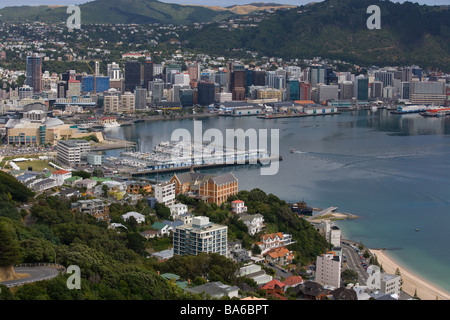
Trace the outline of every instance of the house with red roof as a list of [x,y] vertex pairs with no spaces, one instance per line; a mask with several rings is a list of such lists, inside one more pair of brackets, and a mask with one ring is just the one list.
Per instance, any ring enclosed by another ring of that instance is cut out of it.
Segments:
[[261,249],[261,253],[264,254],[269,251],[273,249],[289,245],[295,242],[292,239],[292,235],[290,234],[284,234],[280,232],[277,233],[274,233],[261,235],[260,240],[261,241],[256,243]]
[[284,290],[285,284],[276,279],[274,279],[272,280],[261,287],[261,289],[266,291],[268,295],[269,294],[283,294],[284,292]]
[[289,277],[284,280],[285,288],[284,286],[285,291],[289,288],[291,287],[295,287],[304,283],[303,277],[295,275]]
[[56,181],[56,185],[60,186],[63,185],[65,180],[71,178],[72,176],[72,172],[64,170],[60,169],[62,170],[58,170],[51,173],[50,178],[50,179],[54,179]]
[[231,209],[232,213],[237,214],[244,213],[247,211],[247,207],[245,205],[244,201],[240,200],[235,200],[231,202]]
[[281,247],[270,250],[265,257],[267,262],[274,264],[280,265],[281,266],[285,266],[291,263],[294,258],[294,256],[293,252],[289,250],[285,247]]

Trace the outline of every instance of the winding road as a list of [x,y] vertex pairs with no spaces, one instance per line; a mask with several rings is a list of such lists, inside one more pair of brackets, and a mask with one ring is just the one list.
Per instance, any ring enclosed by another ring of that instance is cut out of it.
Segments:
[[30,283],[50,279],[56,277],[60,273],[60,269],[55,266],[48,265],[46,266],[33,266],[15,267],[14,269],[17,274],[28,274],[31,276],[26,278],[1,282],[2,285],[9,287],[13,287],[21,285],[26,283]]

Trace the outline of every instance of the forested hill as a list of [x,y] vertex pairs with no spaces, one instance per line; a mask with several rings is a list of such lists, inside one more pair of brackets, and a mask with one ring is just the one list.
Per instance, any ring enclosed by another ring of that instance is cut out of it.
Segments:
[[[280,10],[268,16],[255,27],[228,29],[220,28],[216,25],[210,25],[200,30],[183,34],[181,40],[188,40],[188,47],[222,55],[231,48],[238,48],[255,51],[268,56],[276,56],[284,58],[311,58],[318,55],[324,58],[339,59],[363,65],[406,65],[417,64],[423,67],[440,68],[450,72],[450,10],[444,7],[419,5],[408,2],[402,4],[377,0],[327,0],[316,4],[289,10]],[[368,30],[366,23],[371,14],[366,13],[369,5],[379,5],[381,12],[381,29]]]
[[[234,13],[228,10],[220,11],[216,11],[205,7],[197,6],[186,6],[175,4],[162,2],[155,0],[96,0],[80,5],[82,24],[102,23],[109,24],[142,24],[153,23],[176,24],[190,24],[196,22],[203,22],[218,21],[234,15]],[[54,23],[57,22],[64,22],[68,19],[67,6],[23,6],[17,7],[11,6],[0,10],[0,21],[41,21]]]

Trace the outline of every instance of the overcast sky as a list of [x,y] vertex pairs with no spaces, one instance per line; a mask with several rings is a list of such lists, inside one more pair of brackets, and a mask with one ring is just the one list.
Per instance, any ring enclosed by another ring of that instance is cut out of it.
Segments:
[[[212,5],[229,6],[236,4],[246,4],[254,2],[263,2],[270,3],[268,2],[287,4],[300,5],[308,3],[314,1],[314,0],[270,0],[265,1],[261,0],[190,0],[165,0],[161,2],[184,4]],[[85,3],[90,1],[87,0],[16,0],[12,1],[8,0],[0,0],[0,8],[8,6],[33,5],[65,5],[80,4]],[[421,4],[434,5],[450,5],[450,0],[411,0],[411,2],[417,2]],[[396,2],[404,2],[404,0],[393,1]],[[317,3],[321,0],[315,0]]]

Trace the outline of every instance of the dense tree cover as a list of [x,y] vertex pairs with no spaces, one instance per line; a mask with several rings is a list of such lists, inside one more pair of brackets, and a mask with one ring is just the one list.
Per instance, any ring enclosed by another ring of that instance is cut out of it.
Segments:
[[[416,64],[428,68],[440,68],[446,71],[450,71],[450,42],[446,39],[450,38],[450,28],[449,9],[425,6],[410,2],[400,3],[378,0],[328,0],[306,7],[301,5],[299,10],[280,10],[267,17],[255,28],[239,28],[231,30],[219,28],[214,24],[209,25],[200,30],[182,32],[179,39],[185,42],[187,47],[214,54],[227,56],[230,48],[236,48],[255,51],[269,57],[273,56],[289,59],[293,58],[308,59],[317,56],[348,61],[362,65],[409,65]],[[381,30],[371,30],[367,28],[366,22],[370,15],[365,12],[370,5],[378,5],[381,11]]]
[[238,269],[238,265],[231,260],[219,254],[211,254],[201,253],[195,256],[194,255],[180,256],[177,255],[165,262],[161,264],[160,269],[162,273],[167,272],[174,273],[185,279],[189,279],[193,280],[200,277],[209,281],[219,281],[225,284],[236,284],[236,272]]
[[295,243],[288,248],[296,252],[296,261],[304,265],[314,260],[316,256],[321,254],[327,250],[329,246],[325,239],[314,229],[310,223],[303,219],[301,219],[294,213],[290,209],[287,203],[276,196],[272,194],[267,194],[263,191],[259,189],[254,189],[251,191],[241,191],[235,196],[228,199],[229,202],[237,199],[243,200],[248,208],[248,214],[254,214],[259,213],[262,215],[267,226],[266,230],[274,232],[283,232],[291,234]]
[[16,179],[12,176],[7,173],[0,171],[0,195],[7,195],[11,200],[24,203],[28,201],[30,197],[33,197],[33,192],[22,184]]
[[15,237],[15,234],[13,228],[5,222],[0,221],[0,267],[8,267],[13,265],[19,262],[21,258],[20,251],[19,243]]
[[[38,197],[31,208],[31,216],[36,222],[26,227],[22,222],[6,217],[0,217],[0,266],[8,266],[23,262],[56,262],[64,266],[75,265],[80,266],[82,281],[81,290],[69,290],[66,285],[68,274],[61,275],[54,279],[25,285],[18,288],[17,292],[13,294],[6,287],[2,289],[1,299],[14,299],[37,300],[61,299],[182,299],[187,297],[179,287],[171,285],[168,281],[156,274],[153,263],[143,257],[145,246],[145,239],[134,231],[127,232],[107,229],[105,224],[98,223],[95,218],[70,210],[70,203],[57,197]],[[136,206],[120,205],[115,209],[126,211],[135,211],[143,207],[143,202]]]

